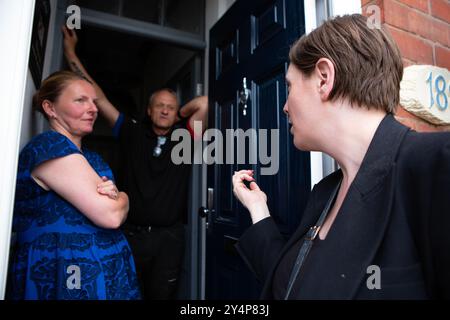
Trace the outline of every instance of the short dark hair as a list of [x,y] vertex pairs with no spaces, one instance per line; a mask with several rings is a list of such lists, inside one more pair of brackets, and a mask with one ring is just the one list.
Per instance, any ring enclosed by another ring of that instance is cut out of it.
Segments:
[[369,28],[367,18],[359,14],[354,14],[337,17],[327,21],[307,35],[303,36],[292,45],[289,55],[291,64],[298,68],[304,75],[309,76],[314,69],[317,62],[320,58],[328,58],[333,63],[335,70],[335,78],[333,88],[328,99],[348,98],[351,104],[363,105],[370,109],[379,109],[384,110],[388,113],[394,113],[399,103],[399,96],[400,84],[403,74],[403,65],[400,51],[391,36],[384,28]]
[[41,113],[48,119],[48,116],[42,107],[42,103],[46,100],[53,102],[57,101],[57,100],[67,86],[73,81],[82,80],[87,81],[85,78],[71,71],[57,71],[49,76],[42,82],[41,86],[33,96],[33,110],[37,111]]

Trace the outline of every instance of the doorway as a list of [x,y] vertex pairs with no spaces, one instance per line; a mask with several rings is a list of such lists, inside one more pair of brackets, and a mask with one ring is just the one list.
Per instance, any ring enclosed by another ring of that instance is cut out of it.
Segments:
[[[192,67],[196,59],[201,61],[201,53],[195,50],[179,47],[156,40],[146,38],[124,32],[108,30],[103,28],[88,25],[77,31],[78,38],[77,53],[81,61],[91,75],[103,90],[110,101],[119,111],[131,117],[139,120],[145,117],[150,94],[159,88],[168,87],[176,91],[182,105],[195,96],[196,92],[191,92],[191,88],[196,87],[194,81],[200,81],[194,78],[197,74],[191,73],[181,75],[182,70]],[[99,117],[95,125],[93,133],[85,138],[85,145],[101,154],[115,172],[118,164],[118,151],[111,129],[103,118]]]
[[[198,95],[203,94],[203,64],[205,44],[203,40],[204,8],[204,0],[197,0],[190,2],[190,8],[186,7],[186,1],[157,0],[153,1],[75,1],[81,7],[81,30],[77,30],[78,39],[77,54],[90,74],[104,91],[107,97],[119,111],[139,120],[145,117],[149,96],[154,91],[163,87],[169,87],[177,92],[181,105]],[[196,299],[200,297],[199,277],[198,234],[198,222],[197,209],[201,200],[201,188],[199,184],[201,169],[193,165],[189,211],[185,220],[186,248],[178,295],[178,299]],[[100,116],[95,125],[93,133],[83,141],[86,147],[100,154],[111,167],[115,175],[118,168],[120,150],[106,121]],[[195,10],[191,15],[185,13]],[[63,67],[67,68],[64,62]]]

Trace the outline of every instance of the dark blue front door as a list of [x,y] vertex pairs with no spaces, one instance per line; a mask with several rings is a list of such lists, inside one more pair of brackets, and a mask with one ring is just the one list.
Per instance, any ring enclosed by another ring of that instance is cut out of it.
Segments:
[[[310,163],[309,154],[294,149],[287,119],[282,110],[287,93],[284,77],[288,66],[288,53],[290,45],[304,33],[304,16],[303,1],[293,0],[238,0],[210,31],[210,57],[209,88],[210,110],[209,127],[219,129],[223,134],[223,141],[225,146],[227,129],[242,129],[245,133],[249,129],[267,129],[268,137],[268,154],[271,158],[278,157],[279,163],[277,173],[273,175],[261,175],[263,168],[269,168],[268,164],[261,163],[260,150],[262,137],[259,130],[256,141],[251,139],[250,133],[244,141],[235,141],[233,158],[223,147],[223,164],[208,165],[208,189],[213,190],[214,210],[209,216],[206,237],[206,299],[256,299],[259,295],[260,285],[238,255],[234,247],[237,240],[251,224],[249,214],[235,199],[232,192],[231,178],[234,172],[243,169],[254,169],[258,183],[268,196],[269,208],[282,233],[288,236],[293,232],[298,224],[310,190]],[[247,103],[241,101],[244,83],[250,91]],[[272,138],[280,151],[275,155],[270,155]],[[238,164],[238,158],[242,158],[242,151],[245,155],[245,162]],[[278,129],[278,135],[271,135],[271,129]]]

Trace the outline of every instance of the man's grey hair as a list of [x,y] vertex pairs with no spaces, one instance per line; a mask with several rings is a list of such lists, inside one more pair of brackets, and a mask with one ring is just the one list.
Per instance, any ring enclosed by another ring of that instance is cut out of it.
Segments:
[[179,100],[176,91],[173,90],[169,88],[161,88],[154,92],[153,92],[149,98],[148,108],[149,107],[153,105],[153,101],[156,95],[161,92],[167,92],[173,95],[176,100],[178,108],[180,105]]

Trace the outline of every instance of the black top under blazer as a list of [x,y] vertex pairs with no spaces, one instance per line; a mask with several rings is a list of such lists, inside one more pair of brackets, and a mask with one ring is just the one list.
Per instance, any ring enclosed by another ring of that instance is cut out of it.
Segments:
[[[373,297],[381,299],[402,299],[411,297],[408,293],[417,281],[428,298],[450,298],[450,133],[417,133],[397,122],[392,115],[387,115],[378,127],[358,172],[349,189],[338,215],[325,240],[336,242],[336,251],[326,257],[324,262],[336,276],[326,291],[320,289],[311,296],[320,299],[364,299]],[[267,218],[251,226],[243,235],[236,246],[240,255],[264,285],[261,299],[273,299],[274,275],[280,262],[292,246],[299,242],[311,226],[315,224],[333,189],[343,177],[339,169],[314,186],[298,229],[286,243],[272,218]],[[371,265],[380,265],[381,275],[396,270],[390,277],[397,282],[383,284],[388,290],[378,290],[375,296],[367,295],[367,267]],[[402,251],[415,251],[421,276],[410,274],[411,259],[403,258]],[[321,275],[313,271],[302,276],[320,279]],[[297,299],[303,296],[293,292],[292,299]],[[337,274],[345,274],[345,278],[339,278]]]

